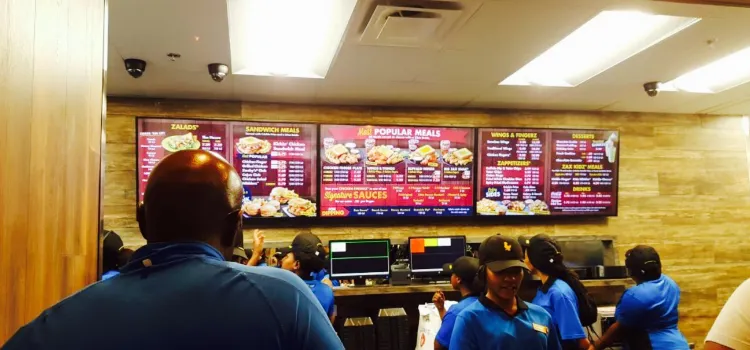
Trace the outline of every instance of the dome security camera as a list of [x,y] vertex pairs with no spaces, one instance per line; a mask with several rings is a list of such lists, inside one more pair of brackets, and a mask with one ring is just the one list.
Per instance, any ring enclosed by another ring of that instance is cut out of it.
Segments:
[[213,63],[208,65],[208,71],[212,79],[216,82],[222,82],[225,77],[228,75],[229,69],[227,65],[219,63]]
[[660,82],[648,82],[643,85],[643,87],[645,92],[646,92],[648,96],[653,97],[657,96],[659,92],[659,88],[661,84]]
[[140,59],[133,58],[129,58],[124,60],[125,68],[129,75],[130,75],[134,78],[138,78],[142,76],[145,71],[146,67],[146,62]]

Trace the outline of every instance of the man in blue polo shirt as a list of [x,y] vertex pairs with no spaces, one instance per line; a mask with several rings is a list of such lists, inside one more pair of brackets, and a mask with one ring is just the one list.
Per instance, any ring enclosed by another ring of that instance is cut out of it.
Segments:
[[277,268],[250,267],[226,261],[232,257],[236,234],[241,234],[242,222],[241,210],[242,190],[240,177],[229,163],[206,151],[180,151],[166,157],[153,169],[148,181],[143,204],[138,208],[137,217],[141,231],[148,244],[136,251],[119,276],[93,285],[53,306],[15,334],[4,347],[5,350],[36,349],[185,349],[306,349],[317,350],[344,349],[341,342],[309,287],[291,273]]
[[457,316],[466,308],[478,300],[479,295],[483,292],[482,287],[475,278],[479,267],[478,259],[464,256],[457,259],[454,263],[444,265],[444,271],[448,272],[452,275],[450,280],[452,288],[459,291],[461,295],[461,301],[450,307],[447,311],[444,309],[445,295],[441,292],[437,292],[433,297],[433,302],[437,308],[442,318],[442,324],[436,336],[434,346],[435,350],[445,349],[449,349],[451,337]]
[[297,274],[309,287],[320,303],[323,309],[327,314],[333,323],[335,319],[334,293],[331,287],[314,278],[315,274],[323,269],[325,255],[325,251],[319,238],[315,235],[311,233],[299,233],[294,239],[291,246],[280,249],[281,259],[281,268]]
[[450,349],[473,350],[521,349],[526,350],[561,350],[555,327],[549,314],[539,306],[525,303],[516,296],[523,278],[525,266],[523,252],[517,241],[500,235],[495,235],[484,240],[478,250],[480,267],[477,275],[486,285],[486,293],[476,302],[464,309],[457,318],[451,338]]

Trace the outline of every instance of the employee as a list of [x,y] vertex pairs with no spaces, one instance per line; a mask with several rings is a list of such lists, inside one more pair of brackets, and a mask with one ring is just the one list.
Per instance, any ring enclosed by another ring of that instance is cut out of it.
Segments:
[[[597,317],[597,310],[596,306],[576,274],[568,269],[563,263],[564,258],[559,245],[550,236],[539,234],[528,240],[525,263],[531,272],[540,278],[542,285],[531,303],[542,307],[550,313],[558,331],[562,347],[566,350],[587,349],[590,345],[584,327],[593,324]],[[585,313],[586,317],[580,317]]]
[[134,251],[124,247],[123,241],[119,235],[113,231],[105,231],[104,234],[102,252],[102,261],[103,269],[102,280],[106,280],[120,274],[120,268],[126,265]]
[[450,349],[475,350],[519,349],[530,350],[560,350],[561,348],[551,316],[541,307],[531,304],[527,304],[516,296],[524,275],[525,266],[521,247],[516,240],[499,235],[494,235],[484,240],[480,246],[478,253],[480,265],[477,276],[486,288],[486,293],[480,297],[478,301],[466,307],[457,317],[451,337]]
[[335,318],[335,311],[333,291],[331,287],[314,278],[314,274],[318,273],[323,268],[325,256],[325,252],[319,238],[315,235],[311,233],[300,233],[294,239],[291,246],[280,249],[281,259],[281,268],[292,272],[298,275],[309,287],[318,300],[331,321],[334,322]]
[[459,291],[461,295],[461,301],[449,308],[447,313],[444,307],[445,299],[445,295],[440,291],[436,292],[433,298],[433,302],[438,310],[442,319],[442,323],[435,339],[434,346],[436,350],[449,348],[451,336],[457,316],[468,306],[476,302],[483,291],[482,286],[475,278],[479,267],[478,259],[471,257],[460,257],[454,262],[444,267],[451,275],[450,282],[453,289]]
[[659,255],[655,249],[649,246],[639,245],[626,252],[626,268],[637,285],[627,290],[621,298],[616,308],[615,317],[616,321],[590,349],[598,350],[607,348],[615,341],[619,339],[623,341],[626,349],[635,350],[647,349],[660,350],[688,350],[689,346],[685,338],[678,329],[678,307],[680,299],[680,290],[677,284],[670,278],[662,273],[662,267]]

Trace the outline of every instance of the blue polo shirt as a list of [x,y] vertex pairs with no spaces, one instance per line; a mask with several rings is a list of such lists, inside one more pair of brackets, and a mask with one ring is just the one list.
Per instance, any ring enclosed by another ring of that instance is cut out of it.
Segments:
[[[130,263],[123,268],[119,276],[92,285],[43,312],[40,316],[17,332],[5,345],[4,350],[39,349],[240,349],[249,347],[260,349],[344,349],[332,326],[309,287],[297,276],[285,270],[274,268],[250,267],[226,261],[216,249],[204,243],[148,244],[135,252]],[[120,335],[113,337],[113,331]]]
[[439,344],[446,348],[450,347],[451,336],[457,316],[467,307],[477,301],[479,297],[473,296],[467,296],[449,308],[445,314],[440,328],[435,339]]
[[[576,294],[566,282],[557,278],[549,287],[545,293],[541,288],[533,299],[532,304],[540,306],[550,314],[559,334],[561,341],[566,344],[578,339],[582,339],[587,337],[578,315],[578,300]],[[575,348],[579,348],[577,344],[573,344]]]
[[679,317],[678,312],[678,307],[680,299],[680,290],[676,283],[666,275],[662,275],[659,279],[642,283],[625,291],[616,309],[615,318],[625,329],[626,333],[623,337],[626,348],[633,350],[667,349],[674,350],[688,350],[689,346],[685,338],[677,327]]
[[518,307],[517,315],[511,316],[483,295],[478,301],[466,307],[457,317],[451,337],[449,349],[474,350],[520,349],[527,350],[560,350],[561,346],[557,336],[557,331],[549,314],[540,307],[532,304],[527,304],[521,300],[517,299]]
[[304,280],[326,313],[329,317],[334,315],[334,294],[332,288],[315,279],[309,280]]

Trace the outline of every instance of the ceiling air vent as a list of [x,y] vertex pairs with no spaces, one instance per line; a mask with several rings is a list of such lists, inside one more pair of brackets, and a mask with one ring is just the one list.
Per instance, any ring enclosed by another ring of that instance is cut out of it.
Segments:
[[479,7],[480,3],[476,1],[415,0],[409,1],[387,1],[374,2],[371,16],[367,20],[359,42],[366,45],[438,48],[447,34],[464,23]]

